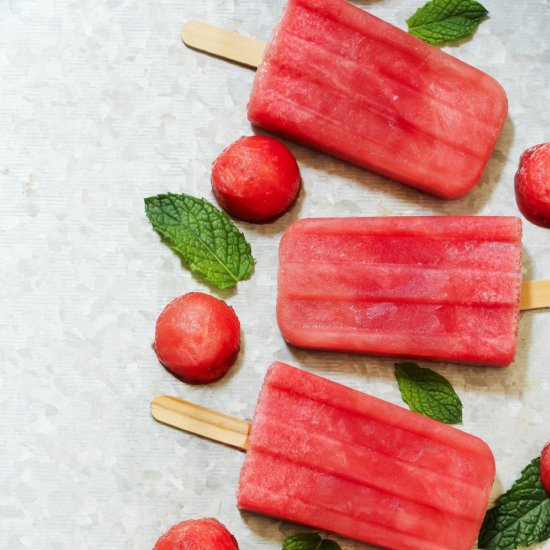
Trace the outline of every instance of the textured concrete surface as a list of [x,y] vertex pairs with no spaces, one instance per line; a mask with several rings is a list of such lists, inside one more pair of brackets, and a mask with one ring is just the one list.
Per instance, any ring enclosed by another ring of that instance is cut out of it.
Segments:
[[[480,185],[464,199],[446,203],[296,145],[290,145],[302,168],[304,188],[296,208],[272,225],[239,224],[252,244],[258,267],[252,279],[221,295],[235,308],[243,325],[244,346],[237,364],[223,381],[208,387],[187,387],[160,367],[150,346],[156,316],[170,299],[190,290],[209,290],[190,275],[151,229],[143,214],[143,198],[163,191],[185,192],[210,198],[209,164],[224,147],[239,136],[252,133],[244,112],[254,72],[186,49],[179,41],[180,23],[193,17],[266,39],[282,7],[283,0],[162,0],[1,0],[0,5],[0,232],[2,238],[0,284],[0,448],[0,548],[148,550],[163,530],[182,519],[215,516],[228,526],[244,548],[277,549],[296,526],[236,511],[235,494],[242,454],[154,423],[148,413],[148,402],[157,393],[175,394],[241,417],[250,417],[266,366],[277,358],[400,404],[390,360],[298,351],[285,346],[274,320],[277,246],[282,231],[294,219],[305,216],[415,214],[517,214],[512,181],[520,153],[529,146],[550,140],[550,1],[484,0],[491,13],[474,38],[448,51],[496,76],[507,89],[511,116]],[[496,454],[498,474],[493,496],[507,488],[550,437],[548,341],[550,312],[522,314],[518,359],[506,371],[435,364],[454,384],[464,403],[464,429],[486,439]],[[525,277],[550,278],[550,231],[525,223]],[[402,27],[418,3],[382,0],[359,5]],[[361,544],[339,540],[345,550],[367,548]]]

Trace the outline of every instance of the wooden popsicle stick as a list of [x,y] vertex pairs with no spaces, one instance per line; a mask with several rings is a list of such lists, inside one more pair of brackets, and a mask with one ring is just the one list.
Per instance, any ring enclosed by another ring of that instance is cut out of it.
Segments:
[[183,42],[188,46],[195,49],[254,68],[258,67],[263,57],[266,43],[252,38],[240,35],[234,32],[225,30],[202,22],[193,20],[184,24],[181,31],[181,37]]
[[522,283],[520,304],[520,308],[522,311],[535,309],[550,308],[550,280],[538,280],[536,281],[529,281]]
[[248,444],[248,436],[251,426],[250,422],[232,417],[183,400],[175,397],[163,395],[152,399],[150,407],[152,416],[158,421],[173,427],[246,451]]

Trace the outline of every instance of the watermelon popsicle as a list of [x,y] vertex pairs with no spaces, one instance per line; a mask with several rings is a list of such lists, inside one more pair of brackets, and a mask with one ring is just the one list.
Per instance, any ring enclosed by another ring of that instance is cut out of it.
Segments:
[[443,198],[455,198],[465,195],[478,182],[499,136],[507,114],[507,99],[502,87],[490,76],[362,10],[343,0],[290,0],[272,36],[256,75],[248,107],[248,118],[252,123],[276,134],[312,147]]
[[485,513],[495,474],[494,458],[484,441],[449,426],[312,374],[281,363],[275,363],[268,369],[251,425],[204,409],[188,409],[189,405],[174,398],[160,397],[152,402],[152,414],[157,420],[248,450],[241,472],[238,493],[238,508],[329,531],[364,542],[395,550],[471,550]]
[[521,220],[514,217],[408,217],[303,219],[289,226],[281,241],[279,255],[277,318],[283,337],[292,345],[305,348],[498,366],[506,366],[514,360],[518,328],[521,284]]
[[440,197],[450,199],[466,195],[479,181],[505,122],[507,111],[507,97],[500,84],[490,76],[343,0],[289,0],[281,19],[268,44],[197,21],[187,22],[182,29],[182,41],[189,46],[252,67],[258,67],[248,107],[248,118],[254,124],[281,136],[304,144]]

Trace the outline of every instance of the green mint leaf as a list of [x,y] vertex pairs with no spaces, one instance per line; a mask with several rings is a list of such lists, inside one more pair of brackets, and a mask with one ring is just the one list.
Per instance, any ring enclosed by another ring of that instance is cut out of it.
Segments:
[[400,363],[395,365],[395,374],[403,400],[411,410],[447,424],[455,424],[462,421],[462,403],[452,386],[444,377],[429,369],[420,367],[414,363]]
[[334,541],[327,539],[323,540],[318,533],[301,533],[289,537],[283,542],[282,550],[341,550],[341,547]]
[[550,498],[544,489],[540,480],[540,458],[536,458],[523,470],[520,477],[507,492],[500,496],[493,508],[488,511],[481,528],[478,543],[479,548],[493,550],[512,550],[521,546],[527,546],[550,539]]
[[432,0],[416,11],[407,21],[408,32],[431,44],[439,44],[450,41],[454,41],[471,35],[477,28],[482,19],[488,15],[487,9],[475,0]]
[[334,541],[329,539],[324,539],[319,547],[319,550],[341,550],[341,548],[339,544]]
[[238,281],[249,278],[254,268],[254,260],[251,254],[251,249],[243,234],[225,214],[207,201],[184,194],[167,193],[145,199],[145,212],[153,227],[169,245],[174,250],[182,256],[185,264],[191,271],[201,274],[207,282],[221,289],[234,286]]
[[322,540],[320,535],[317,533],[300,533],[292,536],[287,537],[283,543],[282,550],[318,550],[320,544]]

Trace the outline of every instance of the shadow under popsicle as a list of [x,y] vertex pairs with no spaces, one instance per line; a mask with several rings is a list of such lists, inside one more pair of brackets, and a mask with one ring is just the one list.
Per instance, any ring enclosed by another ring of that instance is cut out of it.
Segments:
[[[484,208],[497,188],[500,178],[506,164],[513,141],[515,130],[511,118],[507,116],[502,132],[480,180],[473,190],[463,197],[458,199],[441,199],[370,171],[364,169],[342,160],[331,157],[323,153],[294,143],[290,141],[285,141],[296,157],[300,165],[326,172],[328,176],[343,178],[358,183],[376,196],[383,194],[388,195],[392,202],[392,208],[397,210],[395,214],[400,214],[402,209],[411,212],[417,207],[430,209],[441,215],[474,215]],[[251,127],[254,133],[265,135],[271,135],[255,127]]]
[[[394,367],[396,363],[409,361],[434,370],[446,377],[453,385],[458,392],[472,390],[497,393],[503,393],[521,398],[526,384],[526,376],[523,358],[528,353],[526,349],[519,351],[513,364],[505,368],[497,367],[489,367],[455,364],[422,360],[368,356],[311,350],[307,351],[288,346],[289,351],[296,363],[322,375],[329,373],[335,373],[346,372],[355,376],[357,383],[364,379],[366,384],[358,389],[369,393],[368,380],[374,378],[395,382]],[[520,339],[527,341],[531,323],[521,323],[520,328]]]
[[[288,351],[296,363],[321,374],[346,372],[355,375],[358,381],[364,379],[367,383],[369,378],[374,378],[395,381],[394,365],[400,362],[409,361],[417,363],[421,366],[435,370],[450,380],[457,391],[481,390],[485,392],[503,393],[521,398],[526,386],[526,367],[528,356],[528,344],[531,332],[531,321],[529,313],[525,313],[525,318],[520,323],[518,339],[518,349],[514,363],[507,367],[493,367],[402,358],[342,353],[317,350],[303,350],[287,344]],[[359,389],[369,393],[368,385]]]
[[[318,532],[320,531],[315,529],[313,530],[307,527],[287,521],[265,516],[242,510],[239,510],[242,520],[250,530],[269,541],[274,542],[272,534],[276,528],[280,535],[276,542],[282,544],[285,539],[290,536],[305,532]],[[343,550],[379,550],[379,548],[363,543],[344,538],[332,533],[328,533],[320,532],[321,536],[336,541]]]

